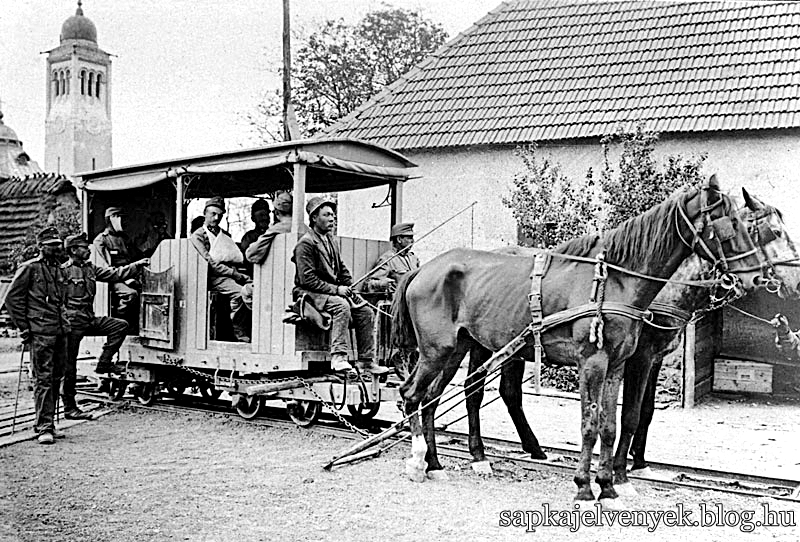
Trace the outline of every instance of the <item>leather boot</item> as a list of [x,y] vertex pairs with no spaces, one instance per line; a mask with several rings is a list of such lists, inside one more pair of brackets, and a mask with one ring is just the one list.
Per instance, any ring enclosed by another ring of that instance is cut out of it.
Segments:
[[390,368],[384,366],[380,366],[375,363],[374,360],[368,359],[370,360],[360,360],[357,362],[357,366],[361,372],[367,372],[373,375],[378,376],[386,374],[392,371]]

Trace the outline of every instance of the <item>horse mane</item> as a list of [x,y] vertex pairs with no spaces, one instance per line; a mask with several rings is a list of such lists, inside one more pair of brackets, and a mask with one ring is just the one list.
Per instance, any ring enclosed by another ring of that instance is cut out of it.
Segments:
[[582,236],[566,241],[556,246],[551,252],[556,253],[565,254],[583,257],[589,256],[591,252],[596,246],[599,239],[599,236],[595,234],[587,234]]
[[630,218],[604,235],[604,246],[606,261],[627,267],[639,265],[647,260],[666,261],[675,250],[680,241],[677,235],[672,234],[671,230],[676,223],[678,208],[683,201],[694,195],[694,192],[682,192],[653,207],[640,215]]

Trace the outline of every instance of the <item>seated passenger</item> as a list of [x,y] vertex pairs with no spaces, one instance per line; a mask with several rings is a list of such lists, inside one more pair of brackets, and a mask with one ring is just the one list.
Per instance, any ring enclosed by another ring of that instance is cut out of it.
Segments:
[[166,218],[163,212],[159,211],[150,212],[149,222],[146,231],[142,232],[136,239],[136,245],[141,254],[145,257],[151,257],[161,241],[174,237],[167,230],[168,227]]
[[419,259],[409,248],[414,242],[413,223],[399,223],[391,228],[390,237],[392,248],[381,255],[376,265],[376,270],[367,281],[367,292],[386,292],[393,295],[400,280],[404,275],[420,266]]
[[318,310],[328,312],[332,318],[330,351],[332,356],[331,366],[334,371],[345,371],[351,369],[347,359],[347,337],[351,317],[356,329],[358,353],[358,368],[376,375],[383,374],[390,370],[385,367],[379,367],[374,363],[373,314],[371,308],[355,302],[355,297],[351,287],[353,280],[350,272],[342,260],[338,245],[332,234],[336,221],[336,204],[319,197],[313,197],[306,205],[311,230],[301,237],[294,249],[293,261],[296,265],[295,287],[293,293],[296,299],[302,293],[307,293]]
[[242,342],[250,342],[249,331],[242,322],[246,319],[246,315],[238,315],[239,311],[242,307],[242,287],[251,279],[236,269],[235,265],[243,263],[242,256],[238,246],[234,243],[227,232],[219,227],[220,220],[225,213],[225,203],[222,197],[214,197],[206,201],[204,212],[204,225],[193,232],[190,237],[192,244],[198,252],[209,264],[208,284],[210,290],[225,296],[229,301],[231,312],[231,320],[237,341]]
[[264,199],[257,199],[253,204],[251,208],[251,218],[255,225],[255,228],[246,232],[243,236],[239,244],[243,256],[251,244],[261,235],[266,232],[270,225],[270,212],[269,203]]
[[[292,195],[287,192],[279,192],[275,198],[273,204],[274,223],[263,233],[258,236],[249,246],[245,251],[245,255],[248,261],[255,264],[261,264],[266,260],[273,241],[277,235],[290,232],[292,221],[293,199]],[[302,223],[300,233],[308,233],[308,228]]]
[[[100,267],[123,267],[141,258],[139,253],[124,230],[125,214],[120,207],[109,207],[105,212],[105,218],[106,228],[93,241],[94,249],[100,260]],[[113,297],[116,301],[116,306],[112,313],[127,321],[134,329],[138,324],[138,298],[141,285],[134,279],[128,279],[122,282],[111,283],[110,287]]]

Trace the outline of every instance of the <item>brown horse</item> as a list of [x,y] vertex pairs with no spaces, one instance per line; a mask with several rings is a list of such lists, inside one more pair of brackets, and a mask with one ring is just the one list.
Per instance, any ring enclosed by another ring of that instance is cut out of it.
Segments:
[[[673,348],[685,324],[694,312],[707,310],[712,300],[707,289],[681,284],[709,278],[713,271],[710,265],[694,255],[685,261],[671,278],[672,282],[660,291],[650,308],[660,307],[655,316],[655,325],[644,325],[634,354],[625,362],[623,395],[622,428],[614,465],[614,487],[633,493],[632,488],[627,484],[626,457],[629,447],[634,460],[632,470],[645,468],[644,452],[648,429],[654,410],[655,386],[663,357]],[[764,274],[758,278],[759,284],[784,297],[790,295],[797,297],[800,290],[800,269],[797,265],[798,255],[783,223],[781,213],[776,209],[761,202],[744,191],[746,207],[741,214],[761,255]],[[491,355],[490,351],[476,344],[470,349],[469,379],[466,383],[469,422],[470,448],[473,458],[473,468],[481,472],[491,472],[491,467],[486,460],[481,437],[479,411],[483,398],[484,375],[475,372]],[[522,410],[522,383],[524,364],[523,360],[513,360],[502,367],[500,393],[518,432],[523,449],[537,459],[546,458],[529,426]],[[495,252],[533,257],[540,250],[517,247],[505,247]],[[725,295],[716,294],[715,299],[724,301]]]
[[[436,402],[422,411],[422,426],[416,413],[421,401],[437,398],[452,378],[465,354],[474,344],[496,352],[524,330],[531,320],[527,298],[533,264],[532,259],[458,248],[441,255],[407,277],[398,288],[393,307],[393,334],[399,347],[419,349],[420,359],[401,389],[412,430],[412,456],[405,464],[411,478],[422,482],[426,472],[442,469],[436,459],[433,424]],[[542,282],[542,308],[545,316],[587,304],[594,276],[594,266],[570,258],[574,256],[592,258],[604,251],[606,261],[643,275],[668,278],[692,251],[717,262],[736,255],[735,265],[759,267],[746,228],[740,227],[728,196],[721,195],[713,176],[708,186],[678,195],[609,232],[602,238],[587,236],[562,244],[555,251]],[[605,314],[604,342],[599,348],[590,338],[591,317],[580,317],[546,331],[541,338],[548,360],[579,365],[583,445],[575,479],[578,489],[576,500],[593,500],[589,474],[592,449],[599,435],[601,439],[601,457],[596,481],[601,487],[600,499],[617,498],[613,485],[613,447],[616,435],[616,400],[625,360],[635,351],[643,321],[631,317]],[[643,309],[648,306],[664,284],[638,276],[609,269],[605,290],[605,300]],[[742,278],[751,282],[758,273],[750,271]]]

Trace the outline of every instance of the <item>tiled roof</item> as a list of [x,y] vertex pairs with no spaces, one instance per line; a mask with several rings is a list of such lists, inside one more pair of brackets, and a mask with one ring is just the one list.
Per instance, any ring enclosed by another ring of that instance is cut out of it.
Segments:
[[79,212],[74,187],[68,179],[60,175],[40,173],[23,178],[0,179],[0,262],[6,260],[15,244],[24,239],[30,228],[35,225],[38,219],[46,219],[48,214],[56,207],[58,195],[71,192],[75,208],[75,213]]
[[644,120],[648,128],[661,132],[694,132],[788,128],[800,127],[800,2],[581,2],[518,0],[502,4],[328,131],[328,135],[357,138],[398,149],[430,148],[488,144],[504,144],[601,136]]

